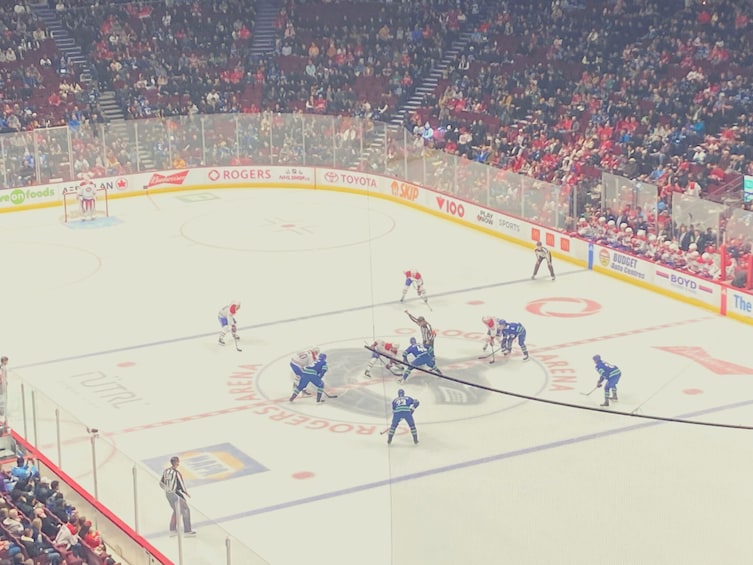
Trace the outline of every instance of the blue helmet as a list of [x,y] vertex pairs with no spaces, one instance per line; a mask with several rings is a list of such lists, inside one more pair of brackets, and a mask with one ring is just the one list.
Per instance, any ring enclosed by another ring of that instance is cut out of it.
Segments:
[[597,363],[601,362],[601,356],[598,354],[597,354],[593,356],[593,361]]
[[317,360],[322,361],[326,361],[327,357],[328,356],[324,353],[320,353],[317,358]]
[[404,397],[405,395],[405,391],[402,389],[400,389],[397,391],[398,397]]
[[416,345],[417,343],[417,341],[415,337],[411,337],[410,340],[410,344],[412,345]]

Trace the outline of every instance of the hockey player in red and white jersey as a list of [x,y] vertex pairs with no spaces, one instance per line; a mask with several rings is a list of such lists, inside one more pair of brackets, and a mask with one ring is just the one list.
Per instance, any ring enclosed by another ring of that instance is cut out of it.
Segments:
[[78,196],[82,216],[81,220],[94,219],[96,212],[96,185],[92,180],[87,179],[80,182],[78,189]]
[[396,375],[402,374],[402,370],[401,365],[391,359],[398,356],[399,344],[382,340],[376,340],[371,345],[371,350],[372,354],[364,373],[366,377],[371,377],[371,370],[379,358],[385,355],[386,361],[385,368]]
[[[290,366],[292,372],[293,384],[293,390],[297,392],[304,367],[305,368],[311,366],[318,360],[320,353],[320,347],[311,347],[311,348],[300,351],[291,357]],[[310,396],[310,393],[304,389],[301,393],[305,396]]]
[[631,238],[631,245],[633,252],[637,254],[642,256],[646,255],[648,249],[648,245],[646,233],[644,229],[639,229],[634,237]]
[[428,301],[424,287],[424,281],[420,272],[414,269],[410,270],[404,271],[405,281],[400,302],[403,302],[410,287],[414,285],[418,296],[423,299],[424,303],[428,305]]
[[229,329],[231,331],[232,335],[235,340],[239,339],[237,332],[237,322],[235,316],[241,306],[241,301],[235,300],[230,303],[219,310],[218,315],[218,320],[221,326],[219,337],[219,344],[225,345],[224,338]]
[[494,349],[495,343],[495,339],[501,343],[502,343],[503,330],[506,324],[505,320],[501,318],[490,316],[482,316],[482,322],[487,330],[487,338],[482,351],[486,351],[491,344],[493,350]]

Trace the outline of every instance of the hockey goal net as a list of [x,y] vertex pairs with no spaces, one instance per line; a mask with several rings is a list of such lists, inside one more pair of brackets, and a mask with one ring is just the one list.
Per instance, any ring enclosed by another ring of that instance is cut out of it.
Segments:
[[68,187],[63,190],[64,218],[66,223],[73,221],[86,220],[91,220],[109,216],[109,206],[107,188],[98,188],[92,181],[83,181],[76,187]]

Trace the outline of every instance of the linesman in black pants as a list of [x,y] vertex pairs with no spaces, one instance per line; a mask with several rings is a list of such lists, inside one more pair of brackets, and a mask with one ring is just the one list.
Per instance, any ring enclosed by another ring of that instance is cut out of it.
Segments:
[[554,281],[556,277],[553,269],[551,253],[548,248],[544,247],[541,241],[537,241],[534,251],[537,259],[531,279],[535,279],[540,266],[543,261],[547,261],[547,266],[551,276],[551,280]]

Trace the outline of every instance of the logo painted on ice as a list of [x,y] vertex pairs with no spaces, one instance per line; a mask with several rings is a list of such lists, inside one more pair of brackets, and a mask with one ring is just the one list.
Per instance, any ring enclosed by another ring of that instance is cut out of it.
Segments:
[[749,375],[753,374],[753,369],[722,359],[712,357],[704,348],[695,346],[654,346],[655,348],[666,352],[685,357],[699,364],[707,369],[717,375]]
[[526,310],[533,314],[545,317],[572,318],[589,316],[598,313],[601,309],[601,305],[597,302],[593,300],[585,298],[567,297],[550,297],[529,302],[526,306]]

